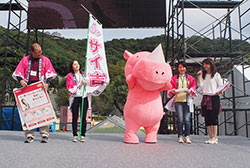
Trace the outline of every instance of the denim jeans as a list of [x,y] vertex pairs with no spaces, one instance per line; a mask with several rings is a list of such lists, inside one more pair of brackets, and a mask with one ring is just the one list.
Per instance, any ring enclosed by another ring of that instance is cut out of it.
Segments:
[[178,124],[178,136],[183,136],[183,123],[185,123],[185,136],[190,136],[190,125],[191,127],[190,119],[190,115],[189,108],[186,102],[176,102],[175,104],[176,114],[177,112]]

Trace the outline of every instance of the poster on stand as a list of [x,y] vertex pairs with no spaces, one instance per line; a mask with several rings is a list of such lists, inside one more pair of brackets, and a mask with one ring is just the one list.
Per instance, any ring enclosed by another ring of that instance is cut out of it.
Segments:
[[43,126],[47,125],[51,125],[56,119],[55,113],[49,97],[47,91],[43,89],[44,83],[40,81],[27,86],[29,87],[21,88],[17,89],[17,88],[13,89],[14,94],[16,101],[23,130],[30,130]]

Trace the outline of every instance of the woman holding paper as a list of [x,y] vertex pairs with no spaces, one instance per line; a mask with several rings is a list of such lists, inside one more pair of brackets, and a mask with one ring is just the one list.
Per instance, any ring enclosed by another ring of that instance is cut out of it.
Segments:
[[220,100],[219,95],[222,91],[217,89],[223,85],[223,83],[222,78],[218,72],[214,62],[212,59],[209,58],[202,61],[203,70],[197,73],[198,77],[198,81],[197,85],[202,88],[202,92],[203,96],[201,103],[201,108],[203,116],[204,114],[205,119],[205,123],[208,130],[209,135],[209,139],[204,143],[206,144],[217,144],[218,142],[217,133],[218,119],[218,115],[221,110],[220,104]]
[[87,97],[85,92],[84,95],[85,96],[82,95],[83,89],[83,84],[87,82],[86,81],[84,78],[84,72],[79,70],[81,67],[78,61],[75,60],[71,62],[70,63],[68,67],[68,73],[66,82],[66,86],[70,94],[69,102],[69,106],[72,113],[72,120],[73,138],[72,142],[77,142],[78,138],[77,131],[77,123],[79,115],[79,107],[82,108],[82,98],[83,96],[84,97],[84,101],[83,114],[82,121],[81,136],[80,140],[81,142],[85,142],[86,124],[86,115],[88,107],[88,102]]
[[[168,93],[168,97],[172,97],[173,95],[175,110],[177,112],[178,126],[178,142],[181,143],[187,142],[185,143],[190,144],[192,143],[190,137],[190,125],[191,127],[190,118],[190,111],[194,111],[192,110],[193,108],[192,97],[196,96],[196,82],[194,78],[190,75],[186,73],[187,67],[186,63],[182,61],[178,63],[178,74],[172,77],[171,84],[172,84],[172,88]],[[185,124],[185,138],[184,140],[183,131],[183,124]]]

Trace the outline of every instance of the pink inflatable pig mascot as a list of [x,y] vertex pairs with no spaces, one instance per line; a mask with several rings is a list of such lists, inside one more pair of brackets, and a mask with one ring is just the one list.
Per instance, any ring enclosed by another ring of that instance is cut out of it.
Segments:
[[133,54],[127,51],[124,52],[124,57],[127,61],[125,67],[125,73],[126,79],[129,89],[126,103],[124,107],[124,114],[126,129],[124,140],[125,143],[139,143],[139,140],[136,134],[140,127],[144,127],[146,131],[146,136],[143,142],[150,143],[157,143],[157,133],[160,125],[160,121],[163,115],[163,110],[162,99],[160,93],[161,90],[169,90],[171,87],[170,80],[171,82],[172,73],[170,65],[166,63],[164,57],[161,45],[159,45],[152,53],[148,52],[140,52]]

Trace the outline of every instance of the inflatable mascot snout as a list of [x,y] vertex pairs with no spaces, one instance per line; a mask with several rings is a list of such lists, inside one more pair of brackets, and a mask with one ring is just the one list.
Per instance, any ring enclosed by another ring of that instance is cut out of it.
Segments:
[[144,127],[146,131],[146,136],[143,142],[150,143],[157,143],[157,134],[164,111],[163,110],[162,98],[159,91],[172,89],[170,83],[172,75],[172,71],[170,65],[166,63],[164,58],[163,51],[160,44],[152,53],[148,52],[140,52],[133,54],[127,51],[124,52],[124,57],[127,61],[125,67],[125,71],[126,81],[128,85],[129,89],[127,98],[126,103],[124,107],[124,114],[126,129],[124,140],[125,143],[139,143],[139,140],[136,134],[140,127]]

